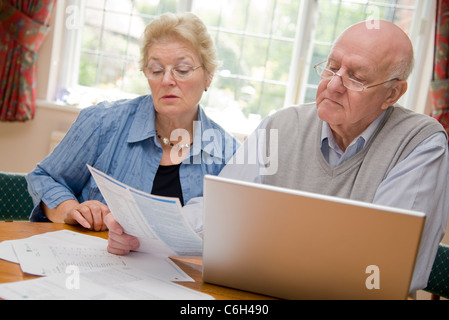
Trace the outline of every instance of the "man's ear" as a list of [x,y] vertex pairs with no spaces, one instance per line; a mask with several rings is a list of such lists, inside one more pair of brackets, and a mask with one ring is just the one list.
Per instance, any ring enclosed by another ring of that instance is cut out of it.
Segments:
[[392,87],[388,89],[388,95],[382,107],[382,109],[386,109],[390,106],[392,106],[404,95],[408,88],[408,84],[407,81],[396,81],[392,86]]

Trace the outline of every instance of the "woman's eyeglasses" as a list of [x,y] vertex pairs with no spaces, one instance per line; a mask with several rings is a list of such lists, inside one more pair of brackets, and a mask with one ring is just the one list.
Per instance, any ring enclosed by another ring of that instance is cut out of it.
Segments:
[[177,65],[171,68],[167,67],[153,66],[147,67],[144,71],[146,77],[150,80],[159,80],[163,78],[168,69],[170,70],[171,74],[175,80],[182,81],[189,80],[187,79],[191,78],[196,70],[203,67],[203,66],[194,67],[189,65]]

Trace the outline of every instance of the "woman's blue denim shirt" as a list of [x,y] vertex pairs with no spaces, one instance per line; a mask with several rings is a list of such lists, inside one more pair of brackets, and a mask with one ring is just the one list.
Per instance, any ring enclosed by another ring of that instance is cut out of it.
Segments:
[[[152,191],[153,181],[159,166],[163,151],[156,136],[155,125],[155,111],[152,96],[143,96],[132,100],[122,100],[114,102],[106,102],[82,110],[78,118],[62,141],[49,156],[39,163],[35,169],[27,175],[28,188],[35,206],[30,216],[30,222],[48,221],[40,207],[41,200],[52,210],[65,200],[77,199],[80,203],[89,200],[97,200],[105,202],[86,165],[86,163],[130,186],[148,193]],[[185,204],[192,198],[203,196],[203,178],[206,174],[217,175],[235,152],[239,145],[238,141],[212,120],[208,118],[202,108],[198,105],[198,118],[194,125],[194,136],[192,148],[180,167],[180,180]]]

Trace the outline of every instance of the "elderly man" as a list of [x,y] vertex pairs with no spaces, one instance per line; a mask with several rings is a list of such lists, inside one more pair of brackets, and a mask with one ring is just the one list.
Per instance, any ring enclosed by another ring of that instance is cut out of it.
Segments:
[[[438,245],[444,235],[449,209],[449,197],[448,178],[449,169],[447,136],[441,125],[432,118],[395,105],[407,89],[407,79],[413,68],[413,47],[407,35],[394,24],[380,20],[376,28],[372,28],[373,24],[363,22],[352,26],[343,32],[334,45],[327,61],[314,66],[321,78],[316,97],[316,103],[283,109],[265,120],[236,154],[234,160],[225,167],[220,175],[225,177],[273,185],[424,212],[427,216],[410,291],[411,293],[426,286]],[[191,203],[184,208],[195,230],[202,232],[201,210]],[[270,161],[259,161],[255,164],[245,163],[241,161],[247,154],[257,155],[270,153]],[[122,249],[132,249],[126,237],[113,235],[114,245],[119,241]],[[270,133],[277,132],[277,141]],[[275,170],[270,170],[275,163]]]

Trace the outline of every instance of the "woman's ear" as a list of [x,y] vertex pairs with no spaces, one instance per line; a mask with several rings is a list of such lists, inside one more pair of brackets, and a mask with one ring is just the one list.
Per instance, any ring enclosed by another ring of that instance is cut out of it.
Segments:
[[205,71],[206,80],[205,83],[205,91],[207,92],[211,84],[214,77],[215,76],[207,71]]

